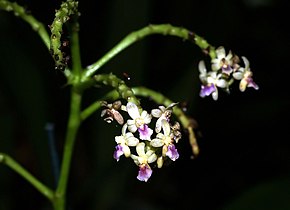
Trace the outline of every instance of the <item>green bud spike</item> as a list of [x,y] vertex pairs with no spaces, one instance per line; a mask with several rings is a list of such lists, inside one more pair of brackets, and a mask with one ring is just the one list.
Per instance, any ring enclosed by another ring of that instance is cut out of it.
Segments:
[[135,103],[140,109],[140,103],[138,99],[136,97],[131,89],[131,88],[128,87],[123,80],[119,79],[118,77],[111,73],[112,74],[100,74],[95,76],[94,79],[98,82],[100,82],[106,85],[112,86],[112,87],[116,89],[120,96],[121,97],[129,102],[129,101]]
[[67,1],[62,3],[59,10],[57,10],[55,14],[55,18],[53,22],[50,26],[51,33],[50,42],[50,48],[52,56],[55,62],[55,68],[57,69],[64,70],[64,69],[67,64],[63,55],[63,53],[61,50],[61,36],[63,32],[63,26],[70,18],[70,16],[75,15],[79,15],[78,10],[78,2],[73,0],[69,0]]

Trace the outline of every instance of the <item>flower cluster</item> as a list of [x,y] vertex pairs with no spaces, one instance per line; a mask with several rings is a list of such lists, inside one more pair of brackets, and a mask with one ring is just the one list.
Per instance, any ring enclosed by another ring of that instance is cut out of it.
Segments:
[[[122,128],[121,135],[115,137],[115,142],[117,143],[113,156],[118,162],[123,155],[128,158],[131,158],[139,168],[139,172],[137,178],[138,180],[147,182],[153,173],[151,167],[153,163],[160,169],[166,159],[174,161],[180,157],[175,145],[181,137],[180,126],[178,122],[172,124],[170,119],[173,107],[178,104],[174,103],[167,107],[161,106],[157,109],[153,109],[150,114],[144,110],[140,110],[135,103],[129,101],[126,105],[121,105],[121,101],[117,101],[112,104],[104,103],[105,108],[102,112],[102,117],[109,115],[104,119],[110,123],[115,119],[119,124],[122,124]],[[121,115],[120,111],[123,111],[129,115],[127,121],[123,120],[123,116]],[[150,128],[150,124],[155,123],[154,128]],[[152,119],[156,118],[156,120]]]
[[246,87],[251,87],[257,90],[259,88],[257,84],[253,81],[252,76],[252,71],[250,70],[249,63],[248,59],[245,57],[241,57],[244,63],[244,67],[240,66],[240,58],[236,55],[234,55],[230,50],[227,56],[225,50],[222,46],[216,49],[216,58],[211,60],[211,71],[208,72],[206,68],[205,63],[203,60],[199,62],[199,73],[200,71],[199,77],[202,83],[200,92],[200,96],[203,97],[211,95],[214,100],[218,100],[218,87],[229,93],[229,87],[232,83],[233,80],[240,80],[239,88],[241,92],[245,91]]

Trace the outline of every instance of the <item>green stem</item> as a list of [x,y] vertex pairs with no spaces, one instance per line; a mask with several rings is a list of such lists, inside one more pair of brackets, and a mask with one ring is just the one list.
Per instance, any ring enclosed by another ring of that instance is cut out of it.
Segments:
[[50,38],[46,29],[43,24],[36,19],[31,15],[27,13],[25,9],[21,6],[14,2],[13,3],[5,0],[0,0],[0,8],[5,10],[8,11],[13,11],[15,16],[18,16],[28,23],[32,28],[33,30],[37,32],[47,48],[49,49],[50,47]]
[[[66,207],[66,195],[69,176],[72,158],[75,142],[78,130],[81,123],[80,112],[82,96],[82,92],[78,87],[80,83],[80,76],[82,67],[81,64],[81,60],[79,42],[79,26],[77,20],[75,19],[72,24],[70,29],[71,43],[71,48],[72,70],[70,80],[72,86],[71,90],[70,113],[68,121],[66,137],[64,147],[60,176],[57,188],[55,194],[55,199],[53,205],[55,210],[64,210]],[[77,4],[73,1],[67,1],[67,3],[71,3],[72,5]],[[66,6],[66,3],[61,4]]]
[[113,74],[112,73],[110,74],[99,74],[95,76],[94,77],[95,81],[99,83],[102,83],[106,85],[110,85],[111,87],[115,88],[117,92],[118,92],[120,97],[126,100],[135,103],[140,109],[140,102],[136,97],[133,92],[132,89],[127,86],[124,81],[119,78]]
[[207,41],[201,37],[186,29],[185,28],[173,26],[169,24],[161,24],[159,25],[150,25],[139,30],[133,32],[128,35],[122,40],[114,47],[95,63],[87,67],[86,71],[82,74],[82,81],[86,81],[90,77],[101,67],[119,53],[132,44],[142,39],[147,36],[154,34],[157,34],[175,36],[181,38],[184,40],[188,40],[192,41],[204,51],[212,57],[215,57],[214,47],[207,43]]
[[93,114],[96,110],[97,111],[100,107],[101,109],[102,101],[107,100],[115,100],[119,98],[120,96],[118,92],[114,90],[112,91],[111,91],[103,97],[102,98],[102,99],[96,101],[89,106],[81,112],[81,120],[83,121]]
[[80,125],[80,112],[81,98],[81,94],[73,88],[72,87],[71,94],[71,105],[70,114],[68,122],[67,133],[64,148],[63,158],[62,161],[60,177],[56,192],[54,204],[55,209],[62,210],[66,209],[65,208],[66,202],[65,204],[67,186],[72,157],[74,145],[78,129]]
[[79,84],[80,80],[82,66],[81,63],[80,49],[79,44],[79,35],[78,30],[79,32],[79,26],[77,22],[76,22],[72,24],[71,33],[71,58],[73,63],[72,64],[73,68],[72,69],[72,73],[74,76],[74,82],[75,84]]
[[53,191],[42,183],[37,179],[30,173],[18,163],[9,156],[7,154],[1,153],[0,154],[0,163],[2,163],[6,165],[11,168],[11,169],[17,173],[26,180],[33,186],[42,194],[51,201],[53,201],[54,195]]

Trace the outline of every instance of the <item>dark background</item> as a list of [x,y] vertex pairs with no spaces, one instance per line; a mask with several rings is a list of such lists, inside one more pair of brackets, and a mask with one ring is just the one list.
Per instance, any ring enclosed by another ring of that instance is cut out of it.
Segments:
[[[259,92],[249,88],[241,94],[235,84],[230,95],[220,92],[219,101],[214,101],[210,98],[199,98],[198,61],[205,58],[198,47],[175,37],[151,36],[131,46],[112,60],[99,71],[103,73],[113,72],[121,78],[123,71],[131,76],[128,86],[143,85],[161,92],[173,100],[187,103],[187,114],[193,117],[198,123],[197,134],[201,152],[197,159],[191,159],[191,151],[186,134],[178,145],[180,157],[177,161],[159,170],[155,170],[147,184],[136,179],[138,169],[131,160],[122,158],[117,164],[112,155],[115,145],[114,136],[119,134],[119,128],[104,123],[98,111],[82,125],[77,139],[69,183],[68,196],[69,209],[116,209],[153,210],[158,209],[233,210],[248,209],[279,210],[290,209],[290,160],[289,109],[290,105],[289,90],[289,8],[289,3],[285,0],[239,0],[203,1],[199,0],[163,1],[108,0],[104,1],[80,1],[80,41],[83,67],[94,62],[130,32],[151,24],[170,23],[177,26],[183,26],[206,38],[208,42],[217,47],[221,45],[239,55],[249,58],[256,83],[260,86]],[[53,188],[54,184],[47,133],[44,126],[51,122],[55,128],[54,133],[60,156],[62,149],[66,121],[69,107],[68,100],[69,88],[64,87],[64,79],[61,73],[54,70],[54,63],[47,50],[36,33],[31,30],[30,26],[10,13],[0,10],[0,151],[9,154],[45,183]],[[50,203],[24,180],[4,165],[0,167],[0,210],[15,209],[51,209]],[[60,1],[24,1],[17,1],[46,25],[52,24],[54,16],[54,10],[59,8]],[[84,107],[101,96],[98,89],[92,89],[85,94]]]

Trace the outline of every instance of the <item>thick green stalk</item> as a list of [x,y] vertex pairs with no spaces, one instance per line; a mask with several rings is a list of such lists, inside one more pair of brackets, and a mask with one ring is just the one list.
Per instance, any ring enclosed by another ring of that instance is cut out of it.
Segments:
[[72,24],[71,33],[71,58],[73,63],[72,64],[72,72],[74,81],[71,81],[75,84],[79,84],[80,80],[81,72],[82,68],[80,52],[79,41],[79,26],[77,22],[76,22]]
[[53,200],[54,195],[53,191],[42,183],[37,179],[30,173],[12,158],[8,155],[3,153],[0,153],[0,163],[2,163],[6,165],[21,176],[23,178],[27,181],[33,186],[42,194],[51,201]]
[[114,47],[95,63],[87,67],[86,71],[83,72],[82,81],[86,81],[90,77],[101,67],[119,53],[129,46],[145,37],[150,35],[157,34],[175,36],[180,38],[184,40],[189,40],[194,42],[198,46],[206,53],[210,55],[211,57],[215,57],[215,52],[214,47],[209,44],[206,40],[190,31],[184,28],[180,27],[173,26],[169,24],[162,24],[158,25],[150,25],[139,30],[131,33],[122,40]]
[[78,129],[81,123],[80,112],[81,105],[82,93],[77,87],[80,81],[81,65],[80,51],[79,46],[78,26],[77,22],[72,25],[71,36],[71,43],[72,65],[72,73],[73,77],[71,93],[70,108],[70,114],[68,122],[67,131],[65,142],[62,162],[60,176],[58,185],[55,194],[55,199],[53,203],[55,210],[64,210],[66,205],[66,196],[67,186],[72,158],[73,151]]
[[47,48],[49,49],[50,47],[50,38],[46,29],[43,24],[33,17],[33,16],[26,12],[26,10],[21,6],[14,2],[13,3],[5,0],[0,0],[0,9],[3,9],[9,12],[11,11],[15,13],[13,14],[16,16],[18,16],[28,23],[32,28],[33,30],[37,32]]
[[76,140],[77,132],[80,125],[80,112],[81,98],[81,94],[73,88],[72,87],[71,94],[71,101],[70,114],[68,122],[67,133],[65,141],[63,156],[61,167],[60,177],[58,185],[55,194],[55,199],[53,203],[54,205],[55,210],[64,210],[65,208],[66,194],[67,186],[69,175],[71,163],[75,140]]

